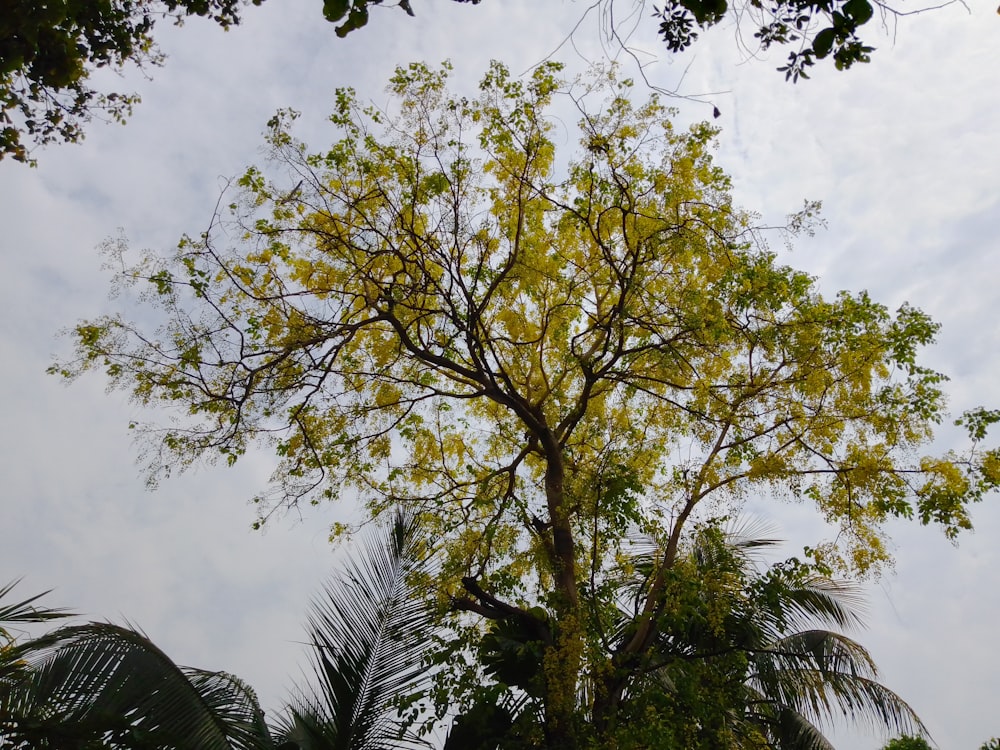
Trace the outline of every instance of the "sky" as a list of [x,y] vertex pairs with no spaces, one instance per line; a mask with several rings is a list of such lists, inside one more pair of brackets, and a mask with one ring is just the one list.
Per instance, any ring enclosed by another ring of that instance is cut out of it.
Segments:
[[[385,102],[384,84],[396,63],[454,61],[456,85],[470,89],[494,57],[519,74],[550,55],[576,71],[616,50],[601,40],[598,12],[587,14],[572,40],[562,43],[589,5],[561,0],[485,0],[477,6],[434,0],[414,0],[415,19],[392,7],[374,8],[370,26],[340,41],[322,17],[320,0],[272,0],[246,11],[244,24],[226,33],[199,19],[157,29],[167,66],[111,82],[120,90],[138,90],[143,101],[126,127],[93,122],[83,143],[38,150],[38,168],[0,162],[0,391],[4,428],[0,433],[0,583],[24,576],[17,591],[26,596],[50,588],[49,604],[70,607],[90,619],[133,623],[179,663],[233,672],[255,686],[266,708],[277,709],[306,663],[301,643],[306,606],[340,559],[327,540],[328,526],[350,510],[323,506],[253,533],[250,497],[265,486],[272,464],[268,455],[253,452],[232,469],[205,467],[145,489],[128,421],[166,415],[143,413],[94,375],[67,386],[43,371],[70,347],[60,330],[111,309],[99,245],[121,231],[135,248],[170,248],[182,234],[204,230],[225,181],[260,159],[264,124],[279,106],[301,110],[301,136],[318,149],[333,137],[324,124],[337,86],[352,85],[363,99]],[[774,224],[809,199],[823,200],[827,228],[789,248],[774,245],[782,261],[816,274],[824,293],[865,289],[892,309],[907,300],[943,324],[937,344],[926,352],[925,363],[946,372],[952,413],[976,406],[1000,407],[1000,283],[1000,19],[991,3],[976,1],[908,18],[878,34],[873,63],[849,71],[817,70],[812,80],[792,86],[776,70],[784,55],[752,60],[735,45],[736,29],[726,26],[706,35],[686,57],[671,59],[656,45],[654,22],[644,15],[632,43],[651,83],[709,101],[676,100],[680,122],[693,122],[721,111],[717,162],[733,176],[736,202]],[[937,529],[893,523],[896,568],[868,586],[867,630],[854,634],[874,655],[885,682],[921,714],[938,745],[947,750],[973,749],[1000,732],[1000,652],[994,639],[1000,607],[1000,498],[990,497],[972,513],[976,529],[952,545]],[[759,505],[747,509],[777,527],[791,555],[823,531],[807,505]],[[875,750],[886,739],[878,734],[836,730],[841,750]],[[944,428],[936,447],[958,445],[959,432]]]

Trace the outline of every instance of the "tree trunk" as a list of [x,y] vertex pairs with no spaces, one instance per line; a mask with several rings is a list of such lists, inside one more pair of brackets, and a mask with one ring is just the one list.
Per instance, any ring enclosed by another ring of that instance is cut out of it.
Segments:
[[565,467],[561,447],[550,430],[546,429],[541,442],[546,457],[545,490],[549,519],[552,526],[553,572],[556,596],[554,603],[555,617],[554,642],[546,654],[544,666],[546,688],[544,721],[547,746],[553,750],[577,750],[580,746],[577,692],[583,646],[582,628],[580,622],[574,535],[564,489]]

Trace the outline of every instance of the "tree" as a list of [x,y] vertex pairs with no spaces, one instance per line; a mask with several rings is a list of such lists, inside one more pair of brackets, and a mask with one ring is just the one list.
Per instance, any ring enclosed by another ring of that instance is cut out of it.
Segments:
[[993,738],[981,744],[980,750],[996,750],[1000,749],[1000,739]]
[[931,745],[922,736],[903,735],[892,739],[883,746],[882,750],[932,750]]
[[[155,333],[116,314],[77,325],[75,359],[50,369],[69,378],[96,367],[141,403],[174,406],[184,418],[165,429],[149,428],[152,473],[219,457],[232,464],[254,443],[272,444],[279,458],[271,490],[259,496],[262,523],[275,509],[345,497],[360,499],[374,518],[400,503],[413,510],[440,548],[439,594],[460,611],[533,630],[544,661],[544,731],[550,747],[579,747],[586,733],[604,733],[658,635],[658,621],[670,604],[668,584],[689,524],[753,495],[808,500],[838,529],[837,541],[811,547],[812,558],[833,569],[871,573],[888,559],[882,522],[898,516],[940,525],[950,538],[971,525],[967,509],[1000,481],[1000,453],[979,446],[1000,413],[979,409],[962,417],[973,443],[965,454],[918,457],[943,415],[942,375],[918,364],[918,349],[934,340],[934,322],[908,304],[892,314],[863,294],[823,298],[809,276],[775,263],[750,215],[733,207],[727,177],[711,160],[712,129],[705,124],[677,133],[657,97],[633,106],[629,84],[611,73],[571,85],[559,80],[557,64],[542,65],[525,84],[494,63],[474,100],[447,94],[447,71],[414,64],[392,77],[397,112],[359,107],[352,91],[340,90],[332,122],[342,135],[329,150],[312,154],[288,132],[294,113],[279,113],[268,126],[272,157],[283,173],[274,183],[253,167],[237,183],[242,192],[199,238],[184,238],[173,255],[126,263],[124,242],[108,243],[124,284],[141,283],[163,318]],[[663,549],[625,640],[603,641],[616,615],[612,565],[632,529],[653,536]],[[577,153],[557,155],[551,109],[556,98],[580,116]],[[579,707],[578,689],[585,674],[598,686]],[[800,230],[816,207],[809,206],[789,224]]]

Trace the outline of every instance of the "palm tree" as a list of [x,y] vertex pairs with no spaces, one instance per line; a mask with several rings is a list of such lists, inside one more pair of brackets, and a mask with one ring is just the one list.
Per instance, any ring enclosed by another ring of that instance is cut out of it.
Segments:
[[[67,627],[17,645],[0,629],[7,643],[0,651],[0,747],[4,750],[50,749],[57,750],[194,748],[204,750],[372,750],[426,746],[398,717],[397,700],[422,689],[429,675],[420,662],[431,624],[431,607],[414,591],[413,575],[421,569],[421,542],[416,521],[399,511],[383,537],[374,539],[346,569],[326,586],[323,596],[315,601],[309,619],[309,642],[313,649],[316,687],[301,691],[282,722],[271,731],[252,689],[233,675],[178,666],[140,631],[106,623]],[[0,608],[0,626],[5,622],[39,622],[69,615],[32,606],[37,597]],[[0,598],[13,587],[0,588]]]
[[[927,732],[914,711],[899,696],[878,682],[875,664],[864,647],[837,631],[859,625],[857,589],[819,574],[816,568],[793,559],[775,565],[758,567],[756,555],[777,541],[711,524],[701,528],[672,567],[657,622],[658,638],[640,662],[616,666],[634,677],[625,694],[617,725],[606,730],[621,748],[639,748],[833,750],[821,727],[837,718],[869,723],[890,731]],[[481,645],[485,673],[514,690],[506,692],[500,711],[492,694],[457,719],[445,750],[511,750],[525,746],[543,697],[533,693],[539,682],[541,644],[514,621],[495,622]],[[651,541],[637,545],[617,584],[619,614],[609,627],[595,611],[591,626],[612,653],[619,641],[626,639],[662,551]],[[588,706],[590,686],[584,684],[579,704]]]
[[[761,569],[755,563],[755,553],[774,545],[776,541],[713,525],[701,529],[676,572],[672,606],[665,608],[653,652],[648,655],[648,669],[631,691],[635,698],[651,690],[669,703],[680,701],[679,712],[685,713],[683,685],[693,681],[711,686],[729,700],[721,711],[709,712],[693,734],[716,748],[723,737],[730,746],[743,748],[764,747],[785,750],[829,750],[833,747],[820,728],[839,718],[872,725],[887,730],[926,734],[926,729],[913,709],[895,693],[880,683],[874,661],[862,645],[836,631],[860,625],[858,590],[848,583],[832,580],[796,558]],[[640,574],[655,558],[639,558],[636,568]]]

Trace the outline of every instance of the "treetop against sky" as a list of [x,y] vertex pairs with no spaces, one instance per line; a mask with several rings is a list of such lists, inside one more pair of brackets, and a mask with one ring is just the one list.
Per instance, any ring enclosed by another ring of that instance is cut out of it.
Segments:
[[[456,573],[490,573],[513,595],[523,577],[526,545],[570,583],[581,554],[593,562],[613,552],[628,524],[675,542],[689,516],[754,494],[776,492],[810,500],[840,531],[836,544],[816,550],[833,565],[864,573],[887,560],[881,523],[896,515],[940,524],[950,536],[969,525],[966,505],[996,484],[997,455],[975,448],[995,414],[981,410],[968,422],[974,443],[967,454],[920,458],[918,451],[943,415],[942,375],[919,365],[918,350],[932,341],[936,327],[924,314],[904,304],[894,315],[862,293],[822,298],[810,277],[778,263],[763,246],[752,216],[732,206],[727,176],[711,161],[711,127],[676,133],[657,98],[634,105],[629,83],[608,72],[570,84],[549,64],[522,83],[496,63],[484,78],[479,99],[452,98],[446,89],[447,69],[399,68],[390,85],[399,105],[392,113],[360,106],[352,91],[341,89],[331,121],[341,135],[329,150],[312,154],[289,130],[295,114],[284,112],[271,121],[269,140],[275,174],[252,167],[239,181],[238,195],[203,236],[184,239],[171,257],[150,255],[132,267],[122,254],[119,282],[146,286],[145,304],[164,315],[155,333],[114,315],[77,326],[77,359],[52,369],[70,377],[97,367],[141,402],[175,405],[186,415],[178,426],[151,430],[153,471],[203,458],[235,461],[252,442],[273,444],[280,461],[262,511],[356,492],[374,513],[400,501],[422,507],[451,548]],[[560,168],[549,110],[558,97],[579,113],[579,149]]]

